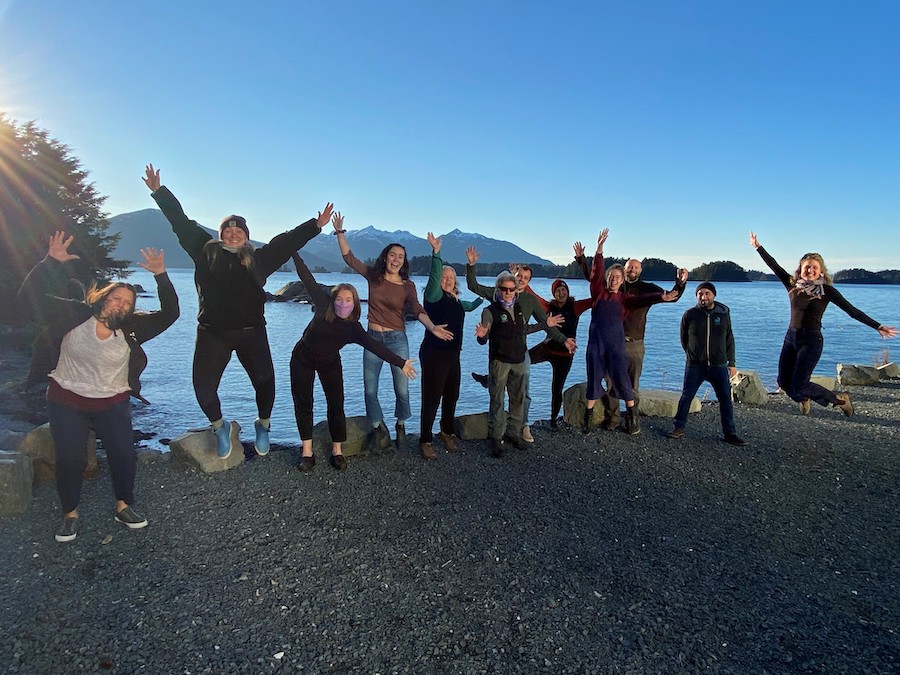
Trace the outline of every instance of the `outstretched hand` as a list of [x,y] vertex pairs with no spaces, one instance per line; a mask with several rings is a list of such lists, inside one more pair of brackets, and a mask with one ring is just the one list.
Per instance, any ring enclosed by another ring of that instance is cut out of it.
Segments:
[[446,328],[447,324],[442,324],[440,325],[436,325],[432,328],[431,333],[437,338],[445,341],[449,341],[453,339],[453,333]]
[[681,284],[685,284],[687,281],[689,276],[689,272],[687,268],[679,268],[676,274],[676,281],[680,282]]
[[749,234],[749,240],[751,245],[754,249],[758,249],[759,245],[758,239],[756,234],[751,230]]
[[469,246],[466,250],[467,261],[469,265],[475,265],[480,256],[480,254],[476,250],[475,246]]
[[410,380],[416,379],[417,373],[414,368],[412,359],[406,360],[402,369],[403,374]]
[[327,225],[332,218],[333,204],[330,202],[326,204],[324,211],[318,212],[317,221],[316,223],[318,228],[321,230],[325,225]]
[[563,314],[559,314],[548,315],[546,323],[548,327],[557,327],[565,323],[565,318]]
[[67,262],[65,261],[80,259],[80,256],[68,252],[68,249],[74,239],[73,235],[67,237],[64,231],[57,231],[50,237],[47,256],[61,262]]
[[583,245],[580,241],[576,241],[573,246],[574,253],[575,257],[583,257],[585,250]]
[[156,275],[161,274],[165,272],[164,253],[163,249],[158,250],[152,247],[148,247],[140,250],[140,252],[145,262],[141,263],[139,261],[139,266]]
[[600,233],[598,237],[597,244],[597,254],[602,253],[604,244],[608,237],[609,232],[608,228],[604,228]]
[[487,335],[489,331],[489,327],[484,325],[479,322],[475,327],[475,333],[474,333],[477,338],[483,338]]
[[441,238],[436,236],[431,232],[427,232],[427,240],[431,246],[433,250],[433,254],[439,253],[441,246]]
[[672,302],[677,300],[680,296],[680,292],[677,290],[671,290],[661,294],[662,300],[664,302]]
[[145,176],[143,180],[151,192],[156,192],[161,186],[160,171],[154,168],[151,162],[145,168]]
[[877,330],[883,339],[890,339],[897,336],[898,332],[895,327],[887,326],[879,326]]
[[344,229],[343,225],[344,221],[343,215],[339,212],[334,212],[331,220],[335,233],[339,234],[343,233]]

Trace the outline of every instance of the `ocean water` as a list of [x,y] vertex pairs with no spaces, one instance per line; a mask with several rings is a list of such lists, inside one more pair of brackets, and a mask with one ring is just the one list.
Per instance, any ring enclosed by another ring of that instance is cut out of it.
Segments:
[[[208,425],[193,395],[191,367],[196,331],[197,297],[193,281],[193,270],[177,269],[168,271],[180,298],[182,316],[165,333],[144,345],[150,361],[143,377],[143,394],[152,405],[134,404],[134,427],[157,435],[146,444],[163,449],[158,438],[174,438],[188,429]],[[735,336],[738,368],[757,371],[768,389],[775,391],[778,356],[789,317],[787,294],[779,282],[717,283],[717,299],[730,307]],[[274,443],[299,444],[290,391],[289,366],[291,351],[313,315],[308,305],[296,303],[268,303],[266,311],[269,338],[276,374],[276,397],[271,436]],[[689,282],[687,295],[676,303],[660,304],[650,308],[645,343],[646,352],[641,387],[680,390],[685,358],[678,339],[681,314],[694,303],[695,282]],[[837,307],[830,306],[824,317],[825,348],[816,373],[834,377],[837,363],[872,364],[880,360],[893,341],[883,341],[875,331],[851,319]],[[469,372],[486,372],[488,347],[477,344],[473,333],[483,307],[467,315],[461,360],[463,376],[457,415],[487,411],[488,392],[472,380]],[[219,391],[225,418],[237,420],[243,428],[242,436],[248,441],[256,413],[253,388],[235,357],[224,373]],[[852,303],[877,320],[890,326],[899,324],[900,286],[840,285],[840,292]],[[347,416],[365,415],[362,388],[362,348],[350,344],[342,350]],[[549,418],[551,371],[549,364],[537,364],[531,371],[532,421]],[[578,349],[566,386],[586,381],[584,359],[590,317],[587,313],[581,316],[577,335]],[[150,293],[138,300],[138,309],[158,309],[153,276],[138,267],[128,280],[142,285]],[[363,299],[367,296],[366,281],[357,274],[317,274],[317,280],[324,284],[353,283]],[[382,403],[389,425],[393,426],[393,394],[388,367],[383,368],[380,390]],[[418,433],[421,392],[418,380],[409,382],[413,416],[407,423],[409,431]],[[425,329],[418,321],[407,323],[410,348],[418,369],[418,351]],[[272,292],[297,278],[295,274],[279,272],[271,276],[265,288]],[[574,298],[588,296],[588,283],[583,280],[567,280]],[[325,419],[325,398],[317,380],[315,422]],[[549,299],[552,279],[533,279],[532,288],[541,296]],[[414,277],[421,298],[427,278]],[[544,333],[529,335],[529,346],[539,343]],[[697,395],[713,397],[712,389],[704,386]],[[481,277],[481,284],[493,284],[493,277]],[[461,297],[473,300],[474,296],[464,288]],[[667,289],[671,284],[656,282]]]

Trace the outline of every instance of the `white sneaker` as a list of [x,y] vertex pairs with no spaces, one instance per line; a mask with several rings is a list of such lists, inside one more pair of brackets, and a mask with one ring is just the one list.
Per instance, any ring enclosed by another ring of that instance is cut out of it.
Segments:
[[533,443],[536,441],[532,435],[529,425],[523,426],[521,437],[527,443]]

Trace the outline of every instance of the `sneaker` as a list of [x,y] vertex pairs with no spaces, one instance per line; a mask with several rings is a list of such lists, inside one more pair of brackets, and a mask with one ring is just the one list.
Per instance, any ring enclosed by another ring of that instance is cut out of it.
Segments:
[[300,472],[307,473],[311,472],[314,468],[316,461],[314,456],[303,456],[298,464],[297,468]]
[[471,375],[474,380],[480,384],[485,388],[489,387],[488,386],[488,376],[486,375],[479,374],[472,372]]
[[444,445],[448,453],[454,453],[458,452],[457,437],[453,434],[447,434],[441,431],[438,436],[440,440]]
[[800,402],[800,410],[802,415],[807,416],[810,414],[811,406],[809,399]]
[[233,450],[231,437],[232,423],[227,423],[223,422],[221,426],[213,431],[216,437],[217,447],[217,456],[221,459],[227,459]]
[[437,456],[434,446],[431,442],[425,442],[419,444],[419,448],[421,455],[424,459],[431,460],[435,460]]
[[530,425],[525,425],[522,430],[521,439],[526,443],[534,443],[535,441],[530,429]]
[[492,451],[491,453],[493,457],[498,458],[503,457],[505,449],[504,446],[504,441],[501,439],[492,439],[491,444]]
[[682,428],[675,427],[665,435],[671,439],[679,439],[683,437],[685,433],[684,429]]
[[138,529],[146,527],[148,523],[147,519],[135,512],[130,506],[127,506],[123,509],[115,513],[114,520],[119,523],[123,524],[130,529]]
[[514,437],[510,435],[506,435],[503,437],[503,441],[512,445],[518,450],[524,450],[528,448],[524,440],[520,437]]
[[61,542],[68,542],[73,540],[76,538],[78,529],[78,519],[76,515],[75,517],[65,517],[63,523],[56,532],[55,537],[56,541]]
[[726,434],[724,437],[724,441],[729,444],[740,447],[744,447],[749,445],[749,442],[735,434]]
[[332,454],[329,459],[330,465],[336,470],[341,471],[346,469],[347,463],[345,457],[341,454],[336,455]]
[[254,421],[255,435],[255,448],[257,455],[264,456],[269,453],[270,446],[269,437],[270,426],[268,427],[264,426],[260,419],[258,418]]
[[848,417],[852,416],[854,413],[854,408],[848,393],[844,392],[838,396],[835,406],[841,409],[844,415]]

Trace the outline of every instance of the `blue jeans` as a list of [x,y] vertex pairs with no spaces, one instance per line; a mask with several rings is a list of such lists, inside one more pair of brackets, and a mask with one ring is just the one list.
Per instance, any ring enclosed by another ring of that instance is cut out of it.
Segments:
[[[384,419],[384,414],[378,398],[379,381],[382,368],[385,362],[377,356],[365,349],[363,359],[364,393],[367,420],[372,424],[381,423]],[[393,388],[396,397],[395,416],[398,422],[411,418],[408,381],[401,368],[392,365]],[[407,336],[405,331],[376,331],[369,329],[367,334],[404,359],[409,359],[409,348]]]
[[814,328],[806,329],[789,329],[785,336],[778,366],[778,384],[792,400],[799,402],[810,399],[823,406],[837,403],[837,396],[827,389],[809,381],[814,369],[818,362],[822,352],[824,343],[821,331]]
[[674,428],[684,429],[687,423],[688,412],[692,401],[704,380],[711,384],[718,398],[722,429],[725,435],[736,435],[736,429],[734,421],[734,414],[728,366],[713,366],[693,365],[687,364],[685,370],[682,395],[679,402],[674,422]]

